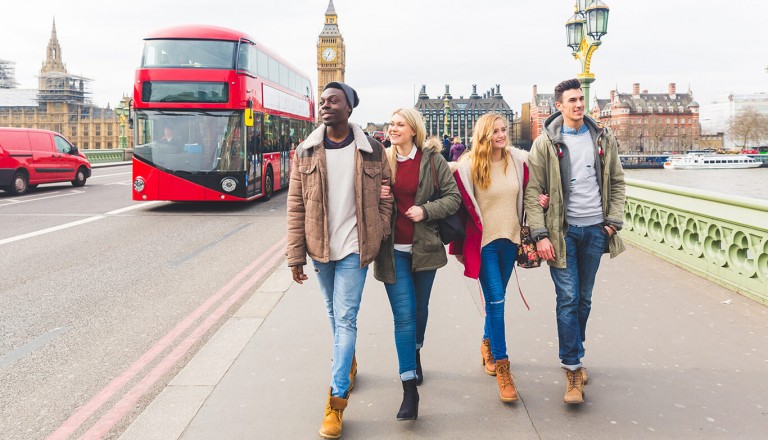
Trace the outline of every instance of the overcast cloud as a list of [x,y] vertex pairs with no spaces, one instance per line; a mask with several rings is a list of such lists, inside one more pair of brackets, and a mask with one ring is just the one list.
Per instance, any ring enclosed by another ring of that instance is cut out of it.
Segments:
[[[541,93],[550,93],[556,82],[576,75],[580,67],[565,44],[565,23],[573,12],[573,0],[503,1],[479,0],[334,0],[340,27],[347,49],[346,82],[357,89],[362,101],[351,119],[359,123],[387,121],[393,109],[412,105],[420,84],[426,84],[429,96],[441,94],[448,83],[453,97],[468,96],[474,83],[481,93],[500,83],[502,94],[515,110],[531,99],[532,85],[537,84]],[[70,73],[90,78],[94,104],[116,106],[122,94],[131,94],[134,71],[139,63],[143,36],[159,28],[194,23],[222,26],[244,31],[307,73],[315,84],[317,78],[315,44],[324,22],[328,0],[237,1],[223,0],[137,0],[125,2],[70,0],[7,1],[0,16],[0,59],[16,61],[16,78],[22,88],[36,88],[54,16],[64,61]],[[665,92],[669,82],[676,82],[678,93],[691,89],[701,105],[729,93],[765,93],[768,89],[768,38],[765,33],[766,2],[755,0],[716,1],[712,0],[605,0],[611,9],[607,36],[593,58],[592,69],[597,78],[591,90],[603,99],[615,88],[630,93],[634,81],[650,92]]]

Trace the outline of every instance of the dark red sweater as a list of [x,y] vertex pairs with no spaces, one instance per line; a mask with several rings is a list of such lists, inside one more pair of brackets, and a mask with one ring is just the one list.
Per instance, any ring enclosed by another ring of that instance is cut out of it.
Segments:
[[408,160],[397,163],[396,177],[392,192],[395,199],[397,214],[394,232],[394,244],[412,244],[414,235],[414,223],[404,214],[408,209],[414,205],[416,192],[418,187],[420,164],[422,156],[422,152],[419,148],[413,160]]

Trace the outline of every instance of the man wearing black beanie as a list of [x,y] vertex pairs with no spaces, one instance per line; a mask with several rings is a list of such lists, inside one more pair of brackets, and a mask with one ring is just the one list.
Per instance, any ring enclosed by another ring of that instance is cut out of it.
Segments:
[[349,116],[360,101],[355,90],[343,83],[333,82],[326,85],[319,99],[319,113],[322,123],[296,148],[287,201],[288,225],[287,261],[295,281],[300,284],[308,278],[304,271],[307,253],[311,258],[324,300],[334,338],[331,383],[323,421],[319,433],[324,438],[339,438],[342,430],[342,418],[357,371],[355,352],[358,313],[368,266],[375,258],[383,241],[389,234],[393,200],[382,187],[390,179],[390,169],[383,146],[373,138],[367,137],[357,125],[349,123]]

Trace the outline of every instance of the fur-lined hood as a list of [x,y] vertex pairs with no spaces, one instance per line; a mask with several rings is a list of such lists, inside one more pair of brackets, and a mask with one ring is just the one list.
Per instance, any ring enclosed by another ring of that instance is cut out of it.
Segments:
[[[296,152],[298,154],[303,150],[311,149],[322,144],[325,136],[326,128],[325,124],[322,124],[317,128],[308,136],[306,140],[297,147]],[[371,142],[372,138],[366,136],[364,132],[355,124],[349,124],[351,130],[354,136],[354,140],[355,144],[358,149],[369,153],[373,152],[373,148],[370,142]]]

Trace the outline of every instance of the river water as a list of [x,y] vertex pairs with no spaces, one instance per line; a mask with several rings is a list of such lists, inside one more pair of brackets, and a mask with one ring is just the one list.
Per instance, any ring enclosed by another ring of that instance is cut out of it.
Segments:
[[768,200],[768,168],[743,169],[686,170],[644,169],[625,169],[626,178],[666,184],[676,186],[745,197]]

